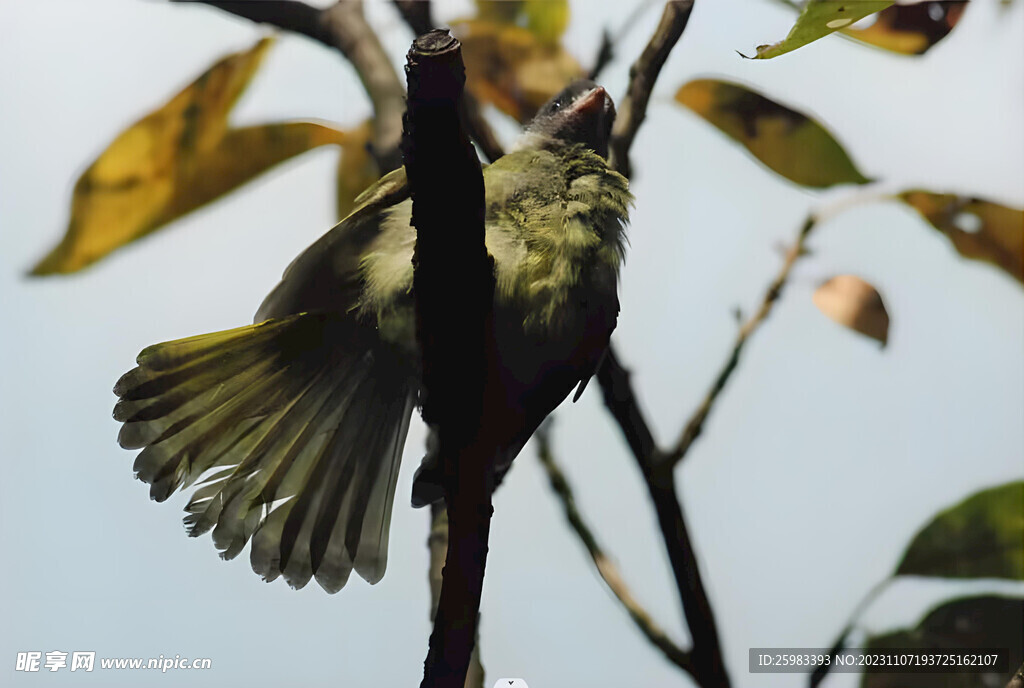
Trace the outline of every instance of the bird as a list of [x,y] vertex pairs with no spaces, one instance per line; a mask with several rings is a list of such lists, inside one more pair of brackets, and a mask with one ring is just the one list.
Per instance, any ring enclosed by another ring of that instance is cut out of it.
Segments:
[[[356,199],[354,210],[295,259],[260,306],[251,325],[148,346],[115,385],[119,446],[140,451],[134,461],[135,477],[148,484],[151,498],[161,503],[177,490],[192,490],[184,521],[190,537],[212,531],[212,541],[224,559],[234,559],[249,542],[251,568],[267,582],[281,577],[296,590],[314,578],[327,593],[339,592],[354,571],[371,585],[381,580],[386,568],[390,522],[403,446],[420,391],[415,325],[412,258],[416,237],[404,167],[385,175]],[[619,312],[617,288],[632,197],[627,180],[609,167],[606,157],[615,108],[605,89],[590,80],[576,80],[541,107],[507,154],[484,167],[486,246],[495,266],[494,331],[505,402],[496,425],[493,471],[498,482],[539,425],[575,389],[577,399],[606,352]],[[437,452],[428,451],[413,480],[412,506],[425,506],[444,497]]]

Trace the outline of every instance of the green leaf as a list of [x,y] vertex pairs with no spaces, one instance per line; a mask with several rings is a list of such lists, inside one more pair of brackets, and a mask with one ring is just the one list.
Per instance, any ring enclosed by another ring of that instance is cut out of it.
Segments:
[[794,50],[850,25],[871,14],[885,9],[893,4],[894,0],[809,0],[786,38],[778,43],[757,46],[755,59],[770,59]]
[[920,190],[912,190],[900,194],[899,199],[919,212],[924,219],[946,236],[961,255],[967,258],[984,261],[996,265],[1019,281],[1024,283],[1024,211],[977,198],[948,194],[941,194]]
[[949,34],[962,16],[967,4],[966,0],[948,0],[934,1],[892,6],[880,12],[873,23],[864,28],[842,29],[843,33],[858,40],[892,52],[907,55],[922,55]]
[[821,125],[810,117],[780,104],[742,85],[713,79],[698,79],[683,85],[676,94],[676,100],[705,119],[731,138],[741,144],[770,169],[796,183],[807,187],[822,188],[845,183],[863,184],[872,181],[859,172],[839,142]]
[[869,638],[865,648],[868,652],[886,649],[906,649],[915,648],[940,650],[966,648],[1009,649],[1009,667],[1006,672],[976,671],[957,673],[877,673],[874,667],[867,667],[862,679],[862,688],[982,688],[1005,685],[1007,674],[1020,666],[1024,653],[1024,600],[995,596],[978,596],[945,602],[929,612],[916,627]]
[[224,57],[162,106],[124,130],[86,170],[75,184],[71,205],[71,216],[63,239],[30,271],[34,276],[74,272],[240,186],[280,162],[321,145],[342,143],[342,132],[315,122],[288,122],[230,129],[228,115],[253,77],[272,41],[263,38],[252,49]]
[[1024,579],[1024,480],[985,490],[940,513],[915,536],[894,574],[957,578],[991,578]]

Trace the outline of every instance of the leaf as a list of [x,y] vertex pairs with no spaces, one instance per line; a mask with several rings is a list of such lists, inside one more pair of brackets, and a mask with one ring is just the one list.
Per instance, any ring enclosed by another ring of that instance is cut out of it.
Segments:
[[519,26],[530,31],[541,41],[547,43],[556,43],[562,36],[569,23],[570,12],[567,0],[476,0],[477,18],[488,21]]
[[962,502],[940,513],[915,536],[894,574],[957,578],[1002,578],[1024,580],[1024,481],[1007,484],[976,493]]
[[887,8],[893,4],[894,0],[810,0],[804,7],[795,24],[785,39],[777,43],[757,46],[755,59],[770,59],[789,52],[808,44],[847,26],[869,15]]
[[250,50],[222,58],[196,80],[161,107],[123,131],[76,181],[72,197],[71,215],[65,236],[30,272],[35,275],[75,272],[183,215],[235,189],[280,162],[321,145],[341,142],[342,132],[313,122],[293,122],[229,129],[227,116],[255,73],[272,40],[263,38]]
[[336,199],[338,220],[345,218],[355,209],[357,197],[381,177],[376,161],[367,148],[372,135],[372,122],[368,119],[358,127],[347,132],[342,148],[337,175],[337,192]]
[[871,181],[859,172],[843,148],[829,132],[816,121],[739,84],[712,79],[698,79],[683,85],[676,94],[675,99],[699,115],[746,148],[767,167],[797,184],[819,188],[845,183],[863,184]]
[[924,53],[948,35],[960,19],[967,5],[966,0],[944,0],[892,6],[878,13],[873,24],[864,28],[853,28],[843,29],[844,33],[860,41],[894,52],[909,55],[919,55]]
[[889,323],[889,317],[881,296],[874,287],[860,278],[852,275],[839,275],[828,280],[817,289],[812,297],[815,305],[821,312],[837,323],[861,333],[878,341],[884,346],[887,342]]
[[947,194],[939,194],[921,190],[912,190],[900,194],[899,199],[918,211],[930,224],[946,236],[961,255],[967,258],[989,262],[999,267],[1024,284],[1024,210],[1011,208],[977,198]]
[[867,666],[861,682],[862,688],[979,688],[1004,685],[1008,673],[1020,665],[1024,655],[1024,600],[995,596],[978,596],[945,602],[929,612],[915,628],[902,630],[868,639],[865,650],[869,652],[887,649],[907,649],[914,648],[940,650],[969,648],[1010,650],[1008,668],[1004,671],[972,671],[959,673],[879,673],[877,667]]
[[542,105],[574,79],[582,76],[583,71],[577,61],[557,44],[543,41],[527,28],[483,19],[471,19],[453,23],[453,30],[461,41],[466,69],[467,87],[481,103],[489,103],[522,123],[528,122]]

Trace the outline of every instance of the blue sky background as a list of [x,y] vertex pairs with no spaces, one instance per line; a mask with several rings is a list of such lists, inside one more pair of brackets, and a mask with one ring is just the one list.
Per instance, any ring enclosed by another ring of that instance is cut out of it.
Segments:
[[[111,386],[149,343],[245,324],[293,256],[333,224],[334,149],[315,151],[80,274],[32,282],[23,273],[63,234],[73,179],[122,128],[156,106],[223,54],[251,46],[262,30],[208,8],[135,0],[9,0],[0,5],[0,323],[0,461],[0,542],[7,564],[0,576],[0,684],[178,686],[183,677],[149,672],[20,674],[13,671],[17,651],[95,650],[100,657],[210,656],[214,670],[187,675],[191,685],[397,686],[418,684],[428,635],[427,515],[406,506],[424,435],[417,419],[410,434],[392,526],[389,571],[376,587],[355,578],[339,595],[260,582],[243,557],[221,563],[208,538],[188,539],[180,525],[182,495],[156,506],[132,475],[133,454],[117,448]],[[1011,278],[986,265],[962,260],[944,239],[903,206],[880,204],[854,208],[819,227],[780,304],[749,344],[740,368],[677,477],[735,684],[756,687],[805,685],[801,676],[746,674],[748,647],[827,647],[863,594],[893,569],[910,538],[935,512],[980,489],[1024,476],[1024,292]],[[751,312],[780,266],[779,244],[790,242],[808,211],[850,192],[810,193],[781,180],[671,99],[677,87],[696,76],[728,76],[819,117],[841,139],[863,172],[892,184],[983,196],[1018,207],[1024,205],[1024,61],[1020,61],[1024,6],[1003,11],[994,0],[976,0],[952,35],[921,59],[901,58],[834,37],[767,63],[742,60],[736,53],[786,35],[794,15],[769,0],[701,0],[662,75],[634,150],[636,207],[621,291],[623,310],[616,338],[659,438],[670,443],[722,364],[735,333],[734,305]],[[483,603],[482,648],[487,676],[523,676],[531,686],[670,686],[690,683],[637,634],[564,522],[530,446],[498,494]],[[592,385],[580,402],[557,412],[556,445],[582,509],[638,598],[681,643],[687,639],[669,568],[641,478]],[[280,39],[234,114],[238,124],[314,116],[354,126],[370,109],[349,65],[302,37]],[[893,319],[888,349],[842,329],[817,312],[810,300],[816,284],[837,273],[856,273],[879,287]],[[910,581],[891,588],[863,617],[871,630],[911,622],[958,585]],[[566,44],[588,63],[602,27],[622,25],[631,3],[577,2]],[[629,67],[659,19],[656,7],[639,22],[604,77],[609,92],[620,99]],[[398,65],[411,38],[389,4],[377,0],[366,8]],[[439,20],[468,13],[469,3],[437,3]],[[853,686],[857,676],[830,678],[830,686]],[[981,588],[1019,590],[1019,586],[983,582]]]

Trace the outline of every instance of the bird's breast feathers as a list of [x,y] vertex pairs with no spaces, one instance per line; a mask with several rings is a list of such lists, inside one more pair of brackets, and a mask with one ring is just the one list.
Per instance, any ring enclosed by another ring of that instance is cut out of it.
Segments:
[[[521,314],[525,330],[552,335],[561,330],[575,330],[591,307],[607,310],[616,299],[616,282],[624,251],[624,229],[632,199],[626,179],[608,168],[606,161],[583,146],[574,145],[555,150],[522,150],[506,155],[484,170],[486,247],[495,260],[496,281],[495,306]],[[397,342],[411,339],[412,259],[416,234],[411,224],[411,201],[405,200],[386,211],[379,232],[360,262],[364,285],[358,306],[361,315],[377,322],[383,337]]]

